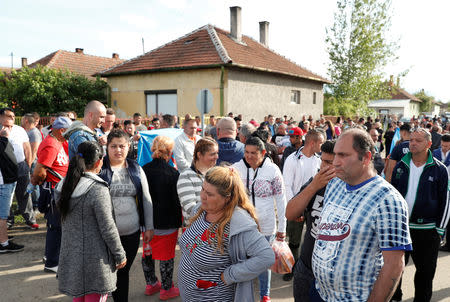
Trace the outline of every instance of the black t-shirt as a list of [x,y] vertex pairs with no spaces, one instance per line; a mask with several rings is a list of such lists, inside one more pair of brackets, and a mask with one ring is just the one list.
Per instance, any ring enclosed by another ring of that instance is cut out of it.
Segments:
[[[326,186],[317,192],[316,193],[309,202],[308,206],[306,207],[304,215],[306,220],[306,230],[300,254],[300,258],[307,268],[312,269],[312,255],[315,243],[317,237],[318,231],[317,227],[320,219],[320,215],[323,208],[323,203]],[[311,183],[313,178],[310,178],[302,187],[299,193]]]
[[391,153],[390,159],[397,161],[400,161],[402,157],[408,153],[409,151],[409,141],[405,141],[400,143],[394,147]]

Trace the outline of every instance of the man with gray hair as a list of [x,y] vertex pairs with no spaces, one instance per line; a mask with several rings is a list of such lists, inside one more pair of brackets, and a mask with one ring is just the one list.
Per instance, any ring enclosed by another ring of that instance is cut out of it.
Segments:
[[220,165],[221,162],[226,162],[230,164],[236,163],[242,159],[244,155],[244,144],[236,140],[237,130],[236,123],[233,118],[229,117],[224,117],[218,122],[217,127],[217,135],[218,141],[219,157],[217,161],[217,165]]
[[[436,267],[439,248],[450,216],[448,193],[448,173],[445,165],[433,157],[430,149],[432,142],[432,135],[425,128],[416,128],[411,134],[409,145],[409,152],[398,162],[393,171],[391,181],[392,185],[400,192],[407,202],[409,211],[409,226],[411,230],[411,235],[413,250],[406,253],[404,262],[408,263],[410,255],[413,259],[416,270],[414,279],[415,291],[414,301],[430,301],[432,294],[432,285]],[[402,299],[401,282],[392,300],[398,301]]]
[[251,137],[252,133],[256,131],[256,130],[255,126],[249,123],[245,124],[243,124],[239,130],[238,137],[240,142],[244,144],[245,144],[247,139],[250,137]]

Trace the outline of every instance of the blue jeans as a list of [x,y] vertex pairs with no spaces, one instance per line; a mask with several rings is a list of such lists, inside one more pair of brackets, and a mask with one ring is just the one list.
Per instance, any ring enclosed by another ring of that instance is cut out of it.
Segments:
[[13,198],[13,194],[16,186],[16,182],[8,184],[1,184],[0,187],[0,219],[7,220],[10,212],[10,208],[12,203]]
[[[261,299],[265,296],[270,296],[271,273],[271,272],[270,268],[268,270],[262,273],[258,276],[260,288],[260,295]],[[271,244],[275,237],[275,235],[267,235],[269,236],[265,236],[266,240]]]

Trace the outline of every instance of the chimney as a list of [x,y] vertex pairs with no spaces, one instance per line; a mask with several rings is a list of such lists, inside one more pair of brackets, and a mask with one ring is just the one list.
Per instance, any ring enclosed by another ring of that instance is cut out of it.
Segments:
[[241,26],[241,7],[237,6],[233,6],[235,7],[230,7],[230,34],[232,38],[238,42],[241,42],[242,37]]
[[400,85],[400,77],[398,76],[396,80],[396,85],[399,89]]
[[80,54],[84,54],[84,49],[82,48],[77,48],[76,47],[75,52]]
[[112,58],[115,59],[119,59],[119,54],[117,53],[112,53]]
[[22,67],[26,67],[28,65],[27,62],[27,58],[26,57],[22,57],[21,59],[22,63]]
[[268,33],[269,27],[269,22],[267,21],[261,21],[260,23],[259,21],[260,37],[260,43],[267,47],[268,47],[268,43],[269,31]]

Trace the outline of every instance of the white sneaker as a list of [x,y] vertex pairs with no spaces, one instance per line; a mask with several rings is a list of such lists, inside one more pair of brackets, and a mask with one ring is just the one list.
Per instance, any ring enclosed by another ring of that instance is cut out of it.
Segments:
[[44,271],[46,272],[53,273],[57,273],[58,267],[59,266],[56,266],[52,267],[44,267]]

